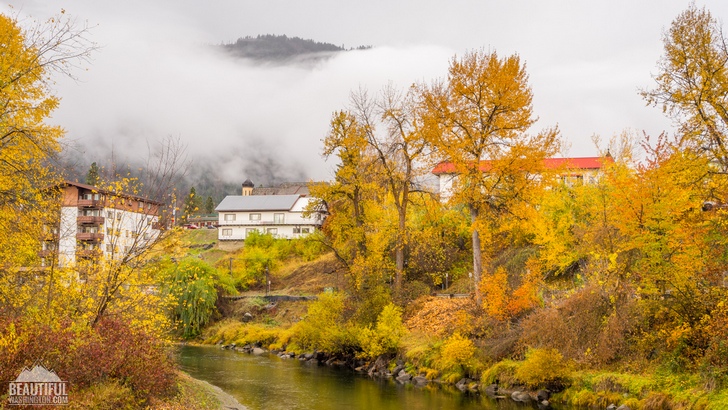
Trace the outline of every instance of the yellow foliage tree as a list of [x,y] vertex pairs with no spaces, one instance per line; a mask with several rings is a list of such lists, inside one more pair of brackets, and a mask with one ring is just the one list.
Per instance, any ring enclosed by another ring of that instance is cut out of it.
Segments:
[[520,202],[534,200],[533,192],[541,180],[535,175],[544,174],[543,159],[555,153],[559,147],[558,131],[554,128],[530,137],[526,132],[535,121],[532,112],[532,94],[525,69],[517,55],[500,58],[495,52],[475,51],[451,60],[447,81],[420,87],[423,107],[423,121],[426,126],[425,134],[440,160],[451,162],[458,176],[453,188],[452,202],[465,205],[469,210],[471,218],[473,258],[473,278],[476,290],[476,300],[480,302],[479,285],[483,268],[482,251],[487,248],[492,256],[491,241],[496,237],[500,219],[505,215],[516,215],[515,207]]
[[728,43],[718,22],[705,7],[700,9],[693,3],[673,21],[669,29],[663,36],[664,53],[658,64],[658,73],[654,77],[657,84],[654,89],[642,91],[642,95],[649,103],[660,107],[680,125],[680,146],[702,156],[706,154],[720,165],[722,171],[728,171],[728,148],[726,138],[728,134],[728,102],[725,97],[728,92]]
[[71,75],[70,67],[87,57],[94,46],[85,40],[86,29],[76,29],[66,16],[57,16],[28,29],[22,27],[16,18],[0,14],[0,197],[0,261],[0,306],[21,311],[27,307],[37,289],[37,275],[28,274],[28,268],[37,265],[37,256],[41,241],[53,225],[53,217],[57,214],[56,199],[47,188],[57,181],[58,177],[48,169],[46,160],[58,152],[60,146],[58,141],[63,133],[62,128],[44,123],[59,104],[59,98],[53,95],[50,87],[52,73]]

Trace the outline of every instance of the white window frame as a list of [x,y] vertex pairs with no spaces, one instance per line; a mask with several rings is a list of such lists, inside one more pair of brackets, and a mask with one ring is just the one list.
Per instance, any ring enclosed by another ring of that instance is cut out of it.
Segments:
[[252,221],[260,221],[261,219],[261,213],[250,213],[249,216],[249,220]]

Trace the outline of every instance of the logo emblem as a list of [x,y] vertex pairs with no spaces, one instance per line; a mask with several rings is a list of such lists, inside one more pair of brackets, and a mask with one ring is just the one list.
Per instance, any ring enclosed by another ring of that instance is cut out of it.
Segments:
[[63,405],[68,404],[67,386],[67,382],[60,380],[59,376],[52,370],[48,370],[41,365],[36,364],[32,369],[24,368],[18,376],[15,381],[9,383],[9,390],[8,405]]

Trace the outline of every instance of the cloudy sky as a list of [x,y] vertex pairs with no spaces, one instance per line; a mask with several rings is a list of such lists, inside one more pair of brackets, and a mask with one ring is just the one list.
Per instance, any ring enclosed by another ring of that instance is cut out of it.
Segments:
[[[389,81],[403,88],[410,84],[445,77],[450,58],[469,50],[483,48],[497,51],[501,55],[517,53],[526,64],[534,94],[534,113],[540,118],[537,129],[558,124],[571,156],[597,155],[590,136],[598,134],[605,140],[626,130],[654,135],[673,129],[658,109],[646,107],[637,90],[650,86],[662,50],[661,35],[673,19],[690,4],[687,0],[616,1],[472,0],[337,1],[225,0],[131,0],[121,1],[75,0],[53,1],[14,0],[0,2],[2,11],[43,19],[59,12],[62,7],[79,22],[93,26],[89,37],[101,47],[85,70],[77,73],[78,82],[59,77],[56,88],[63,101],[53,120],[67,129],[67,141],[91,160],[103,161],[112,147],[115,152],[142,156],[148,143],[170,136],[184,140],[198,170],[213,165],[220,177],[235,183],[248,177],[271,180],[331,179],[334,163],[324,161],[319,152],[333,111],[345,108],[351,91],[363,87],[374,93]],[[371,44],[371,50],[347,52],[313,66],[261,66],[216,54],[211,46],[258,34],[282,34],[352,47]],[[728,1],[697,1],[698,7],[706,6],[720,21],[728,17]]]

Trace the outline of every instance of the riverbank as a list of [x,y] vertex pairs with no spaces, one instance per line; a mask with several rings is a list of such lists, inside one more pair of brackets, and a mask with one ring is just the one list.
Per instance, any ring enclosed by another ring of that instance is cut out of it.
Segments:
[[249,410],[245,406],[238,402],[235,398],[218,387],[206,381],[195,378],[187,373],[179,371],[177,375],[177,393],[174,397],[164,400],[155,400],[149,405],[150,410]]
[[195,379],[190,376],[190,377],[195,383],[199,383],[202,387],[208,390],[210,394],[214,396],[219,402],[219,406],[220,410],[247,410],[247,408],[241,404],[232,396],[221,389],[221,388],[202,380]]

